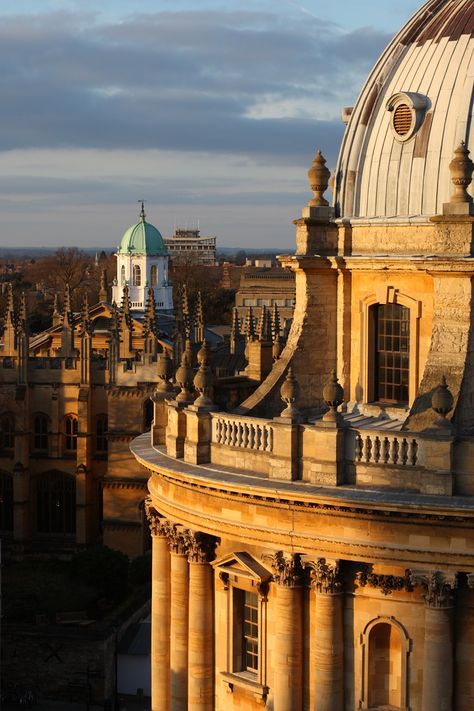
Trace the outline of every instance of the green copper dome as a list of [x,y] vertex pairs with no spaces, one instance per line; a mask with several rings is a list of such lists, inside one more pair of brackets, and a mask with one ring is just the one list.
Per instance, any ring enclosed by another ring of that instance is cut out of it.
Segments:
[[145,221],[145,216],[143,204],[140,216],[140,221],[136,224],[131,226],[125,233],[121,241],[118,251],[119,254],[131,254],[161,255],[166,256],[168,252],[161,234],[154,226]]

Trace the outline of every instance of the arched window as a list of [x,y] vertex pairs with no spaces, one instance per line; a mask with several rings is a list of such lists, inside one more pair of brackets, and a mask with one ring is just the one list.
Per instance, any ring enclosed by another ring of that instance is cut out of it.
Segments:
[[141,269],[139,265],[134,265],[133,268],[133,285],[136,286],[141,286]]
[[97,416],[96,423],[96,436],[95,449],[97,454],[106,454],[108,449],[107,433],[108,425],[108,418],[106,414],[102,414]]
[[6,452],[13,452],[15,441],[15,423],[13,414],[8,413],[2,416],[0,420],[0,449]]
[[156,265],[152,265],[150,271],[150,286],[156,286],[157,284],[157,267]]
[[34,415],[33,430],[33,449],[39,452],[48,452],[48,441],[49,419],[44,413],[38,413]]
[[368,696],[368,702],[369,708],[401,708],[401,642],[400,635],[397,629],[388,623],[380,623],[371,630],[369,637],[369,666],[368,673],[369,677]]
[[145,431],[150,429],[154,418],[154,404],[151,399],[147,399],[144,404],[144,425]]
[[0,530],[5,531],[13,531],[13,477],[8,473],[4,472],[0,472]]
[[373,312],[374,352],[373,370],[374,376],[373,399],[379,402],[399,404],[408,404],[409,396],[410,310],[406,307],[398,304],[390,303],[388,304],[378,304],[372,307]]
[[61,472],[53,471],[41,475],[35,478],[36,498],[36,510],[37,516],[36,525],[38,533],[59,534],[74,534],[76,529],[76,494],[74,477],[68,475]]
[[77,449],[78,421],[75,415],[70,414],[65,417],[65,452],[75,452]]
[[361,687],[362,693],[358,708],[365,709],[387,709],[400,710],[408,708],[408,694],[409,660],[411,645],[407,634],[403,627],[393,618],[378,617],[370,622],[365,628],[361,636],[362,650],[361,648],[363,676]]
[[122,287],[125,286],[126,278],[125,266],[123,265],[122,264],[121,271],[121,285]]

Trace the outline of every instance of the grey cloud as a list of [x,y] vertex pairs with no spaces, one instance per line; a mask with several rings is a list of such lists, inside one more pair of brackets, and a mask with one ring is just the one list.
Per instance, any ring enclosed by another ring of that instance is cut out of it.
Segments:
[[318,144],[334,159],[343,129],[338,119],[324,121],[297,115],[276,119],[253,119],[248,114],[263,95],[271,101],[299,102],[318,97],[325,107],[324,115],[336,117],[338,108],[347,102],[347,95],[361,82],[387,37],[369,27],[347,34],[335,25],[320,21],[283,23],[276,15],[244,12],[165,12],[136,17],[115,25],[96,25],[87,17],[61,14],[6,20],[0,28],[0,89],[2,96],[0,149],[32,147],[161,148],[180,150],[292,156],[297,160],[312,153]]

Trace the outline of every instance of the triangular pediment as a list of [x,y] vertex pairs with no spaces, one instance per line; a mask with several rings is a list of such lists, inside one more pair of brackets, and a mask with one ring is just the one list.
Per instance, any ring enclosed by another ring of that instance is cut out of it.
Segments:
[[219,573],[224,572],[230,575],[233,575],[257,581],[260,583],[269,581],[272,576],[271,572],[252,556],[248,553],[244,551],[230,553],[211,564]]

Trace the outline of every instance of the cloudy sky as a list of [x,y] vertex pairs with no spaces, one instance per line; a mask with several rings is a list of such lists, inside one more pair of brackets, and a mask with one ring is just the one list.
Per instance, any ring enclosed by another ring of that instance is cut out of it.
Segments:
[[114,247],[138,214],[137,199],[145,198],[148,218],[166,235],[176,226],[199,226],[203,234],[217,234],[220,246],[291,248],[294,242],[293,220],[310,197],[305,176],[315,150],[320,147],[333,169],[343,128],[340,118],[341,108],[353,104],[370,67],[393,34],[420,5],[421,0],[398,0],[397,4],[370,0],[231,0],[0,0],[0,188],[1,246],[53,246]]

